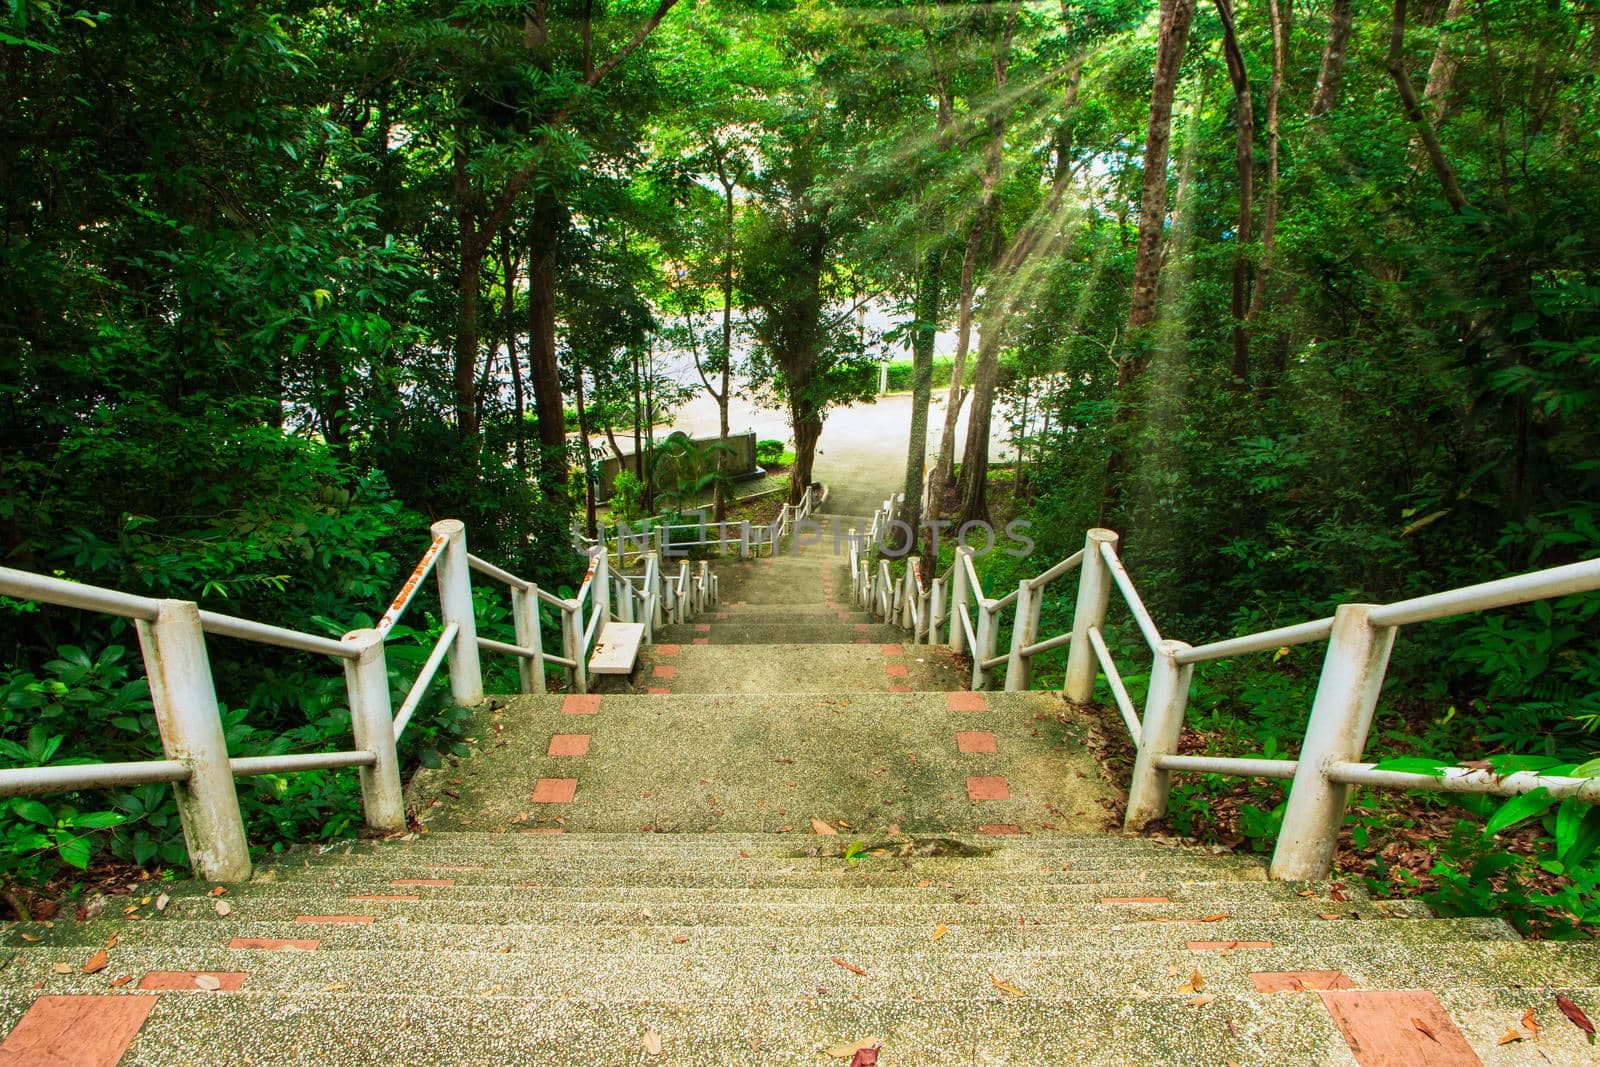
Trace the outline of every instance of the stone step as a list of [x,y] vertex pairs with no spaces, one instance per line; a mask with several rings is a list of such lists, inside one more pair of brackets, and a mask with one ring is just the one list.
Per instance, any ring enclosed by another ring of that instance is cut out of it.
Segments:
[[371,862],[352,860],[284,868],[263,868],[263,876],[276,870],[301,882],[333,882],[377,879],[446,878],[460,884],[515,886],[533,884],[550,887],[681,888],[687,891],[714,889],[785,889],[828,888],[884,890],[914,888],[922,881],[945,885],[978,899],[993,900],[1027,888],[1043,892],[1055,888],[1116,882],[1129,885],[1159,885],[1188,880],[1205,883],[1264,880],[1264,871],[1258,867],[1234,867],[1201,863],[1166,863],[1158,874],[1121,865],[1084,866],[1012,880],[1001,870],[989,875],[989,890],[971,872],[950,877],[936,867],[920,867],[907,871],[858,871],[847,869],[804,868],[800,860],[789,870],[742,869],[732,862],[716,869],[565,869],[558,865],[526,866],[390,861],[380,856]]
[[[394,885],[391,879],[356,885],[282,883],[229,894],[231,915],[253,921],[292,921],[302,915],[359,913],[412,924],[471,921],[483,925],[549,925],[560,929],[567,918],[576,931],[604,922],[629,926],[642,922],[641,910],[650,910],[649,924],[745,929],[745,940],[765,936],[766,927],[756,924],[773,904],[700,903],[700,893],[664,894],[618,903],[619,898],[594,890],[580,899],[569,889],[557,895],[543,886],[480,887],[475,899],[445,898],[436,887]],[[1256,921],[1298,921],[1318,925],[1326,913],[1354,923],[1374,919],[1431,919],[1428,908],[1411,900],[1332,904],[1310,900],[1261,900],[1209,885],[1189,901],[1163,904],[1105,903],[1097,896],[1032,903],[1014,900],[956,900],[951,892],[932,890],[921,899],[897,905],[864,893],[809,897],[785,905],[790,912],[808,911],[814,920],[802,924],[832,931],[869,929],[875,926],[958,922],[967,928],[1009,931],[1028,918],[1073,930],[1154,923],[1167,924],[1202,921],[1217,933],[1208,940],[1229,940],[1231,923],[1244,916]],[[170,899],[165,914],[168,919],[208,919],[214,914],[215,900],[200,895]]]
[[[712,694],[676,691],[697,662],[705,670],[720,656],[781,673],[794,667],[760,663],[764,646],[677,646],[677,655],[656,660],[672,669],[672,678],[645,676],[651,685],[673,686],[667,696],[616,695],[571,705],[598,709],[595,714],[565,714],[570,699],[558,696],[511,698],[499,710],[475,709],[469,728],[473,755],[456,766],[418,772],[407,799],[423,824],[436,831],[556,828],[583,831],[777,832],[786,828],[803,838],[813,819],[848,823],[862,840],[898,827],[908,834],[975,833],[985,827],[1087,831],[1105,827],[1115,789],[1084,745],[1096,722],[1052,693],[1016,694],[991,700],[971,694]],[[804,663],[810,650],[848,649],[849,660],[834,660],[833,685],[845,662],[890,682],[885,665],[913,661],[911,651],[896,661],[874,646],[786,646]],[[585,736],[586,754],[575,758],[545,755],[554,735]],[[990,734],[995,753],[961,752],[956,734],[963,731]],[[999,785],[1001,799],[973,799],[972,789]],[[951,711],[953,702],[990,711]]]
[[[858,693],[889,692],[893,686],[919,691],[963,689],[971,668],[940,646],[912,646],[893,664],[887,663],[877,648],[852,645],[771,644],[762,646],[684,647],[671,664],[676,673],[669,686],[676,693],[798,694],[845,690]],[[668,662],[652,648],[641,657],[648,678],[654,664]],[[889,666],[906,668],[904,673],[886,671]]]
[[[489,990],[444,996],[411,993],[357,997],[342,990],[304,993],[240,992],[164,996],[125,1054],[123,1063],[157,1066],[199,1064],[318,1064],[607,1065],[808,1064],[846,1062],[823,1053],[869,1037],[881,1045],[883,1062],[938,1065],[1083,1063],[1247,1064],[1354,1064],[1349,1048],[1317,996],[1225,992],[1196,1010],[1186,994],[1139,995],[1109,992],[1065,1001],[1013,996],[993,985],[997,976],[985,976],[989,992],[961,1000],[852,1001],[850,986],[833,977],[822,992],[754,999],[687,1000],[642,987],[624,1001],[581,998],[562,1002]],[[1484,1062],[1584,1063],[1592,1051],[1576,1027],[1559,1028],[1547,993],[1536,997],[1546,1024],[1535,1051],[1496,1045],[1502,1034],[1536,998],[1527,989],[1447,990],[1440,999]],[[21,993],[0,998],[0,1016],[9,1026],[33,999]],[[1568,995],[1591,1013],[1600,1010],[1594,989],[1570,989]],[[640,1046],[647,1037],[661,1052],[648,1055]],[[329,986],[344,985],[330,972]]]
[[[306,922],[252,919],[242,901],[238,914],[191,919],[163,916],[130,923],[100,921],[61,923],[50,929],[38,924],[3,935],[10,947],[30,947],[21,934],[30,932],[40,946],[101,946],[116,932],[119,947],[227,945],[234,939],[313,939],[324,947],[352,951],[412,950],[518,952],[540,952],[541,938],[572,927],[541,924],[409,923],[400,915],[361,910],[360,902],[351,902],[333,916],[373,916],[372,921]],[[1038,952],[1061,951],[1065,945],[1078,944],[1080,957],[1115,951],[1171,951],[1202,943],[1230,951],[1256,951],[1247,946],[1268,945],[1299,949],[1318,944],[1420,950],[1442,943],[1485,941],[1520,943],[1514,931],[1500,920],[1379,918],[1311,923],[1301,919],[1249,918],[1222,922],[1123,923],[1094,926],[1091,935],[1077,941],[1074,926],[1019,923],[1017,929],[1025,947]],[[950,903],[935,922],[924,924],[929,938],[937,923],[961,925],[967,906]],[[568,934],[559,934],[565,955],[575,957]],[[597,934],[580,955],[599,955]],[[665,937],[656,948],[666,954],[676,947]],[[637,946],[622,943],[617,952],[638,952]],[[770,955],[770,950],[752,952],[758,963]],[[640,914],[633,921],[654,923],[656,917]],[[893,953],[895,941],[886,941],[883,952]],[[902,934],[899,956],[907,953]]]
[[834,608],[824,604],[796,605],[775,608],[751,607],[735,608],[725,604],[718,604],[714,610],[700,615],[691,620],[692,624],[738,624],[756,626],[795,623],[821,623],[842,622],[851,624],[862,623],[872,624],[878,620],[864,611],[850,610],[841,601],[841,607]]
[[905,632],[887,625],[854,625],[846,622],[810,623],[797,621],[783,624],[747,625],[736,622],[711,623],[708,630],[700,631],[690,627],[669,627],[657,632],[656,643],[728,645],[819,644],[877,644],[898,642]]
[[[1237,995],[1255,991],[1252,974],[1338,970],[1356,988],[1490,989],[1523,986],[1594,990],[1600,983],[1592,955],[1579,947],[1510,942],[1431,943],[1426,953],[1372,945],[1322,945],[1219,952],[1183,949],[1106,952],[1089,943],[1039,949],[1025,937],[949,926],[936,944],[927,929],[886,929],[851,940],[844,935],[725,944],[715,929],[644,927],[632,930],[601,930],[593,942],[542,941],[536,948],[507,947],[486,933],[484,948],[439,952],[427,948],[341,949],[325,943],[314,950],[266,952],[211,943],[115,946],[104,972],[86,977],[76,965],[63,975],[54,965],[80,963],[84,947],[61,946],[18,953],[12,980],[40,984],[47,995],[101,992],[120,973],[140,978],[152,971],[247,973],[242,992],[319,993],[332,982],[367,995],[490,995],[490,990],[536,998],[631,998],[643,987],[671,999],[781,996],[787,988],[847,992],[853,1000],[985,999],[993,985],[990,975],[1003,975],[1033,999],[1074,999],[1116,992],[1171,995],[1199,969],[1206,993]],[[769,982],[756,962],[769,957],[782,978]],[[836,956],[868,972],[854,977],[832,961]]]

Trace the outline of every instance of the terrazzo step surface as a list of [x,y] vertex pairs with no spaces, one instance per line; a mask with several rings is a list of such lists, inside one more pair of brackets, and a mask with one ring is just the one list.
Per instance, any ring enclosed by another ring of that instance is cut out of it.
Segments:
[[[0,1020],[18,1042],[56,1026],[54,1062],[14,1044],[0,1062],[140,1064],[809,1064],[847,1062],[855,1045],[876,1044],[884,1064],[1501,1064],[1594,1062],[1594,1050],[1555,1004],[1558,993],[1588,1012],[1600,1012],[1600,960],[1591,944],[1524,942],[1498,920],[1436,918],[1414,902],[1376,901],[1346,883],[1288,884],[1247,877],[1259,861],[1165,842],[1089,833],[885,838],[863,854],[833,835],[436,833],[299,848],[222,894],[190,881],[128,898],[138,917],[14,925],[6,930]],[[1407,1058],[1371,1060],[1379,1035]],[[1540,1031],[1502,1045],[1530,1012]],[[474,874],[493,875],[496,886],[474,887]]]

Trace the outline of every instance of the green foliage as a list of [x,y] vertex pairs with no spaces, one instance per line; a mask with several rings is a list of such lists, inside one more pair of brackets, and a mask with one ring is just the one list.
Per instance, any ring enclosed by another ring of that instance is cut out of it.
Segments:
[[784,441],[773,439],[765,439],[757,442],[756,449],[756,459],[759,464],[774,464],[779,462],[786,451],[786,447]]

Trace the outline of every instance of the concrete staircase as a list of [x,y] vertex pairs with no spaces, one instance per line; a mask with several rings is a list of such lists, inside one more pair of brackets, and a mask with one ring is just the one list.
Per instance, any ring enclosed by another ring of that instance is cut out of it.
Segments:
[[867,1064],[876,1045],[880,1064],[1496,1064],[1597,1062],[1594,1049],[1555,1004],[1558,993],[1600,1019],[1600,960],[1591,945],[1525,942],[1498,920],[1436,918],[1418,903],[1371,900],[1354,885],[1270,883],[1257,859],[1108,832],[1121,798],[1096,759],[1098,720],[1049,693],[966,694],[959,663],[853,611],[844,567],[822,544],[791,558],[718,566],[725,602],[702,623],[662,631],[635,675],[602,694],[503,698],[474,709],[470,757],[418,775],[407,795],[418,829],[402,838],[298,848],[221,895],[196,881],[136,890],[94,921],[11,926],[0,966],[0,1064]]

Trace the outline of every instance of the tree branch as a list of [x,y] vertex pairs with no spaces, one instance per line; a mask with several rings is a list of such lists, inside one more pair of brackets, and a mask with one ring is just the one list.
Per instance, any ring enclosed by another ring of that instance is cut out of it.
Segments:
[[1390,43],[1387,59],[1387,68],[1401,98],[1408,119],[1413,125],[1425,148],[1431,164],[1447,201],[1455,212],[1461,213],[1468,207],[1468,203],[1444,154],[1436,130],[1428,120],[1405,66],[1404,42],[1406,23],[1406,0],[1395,0]]

